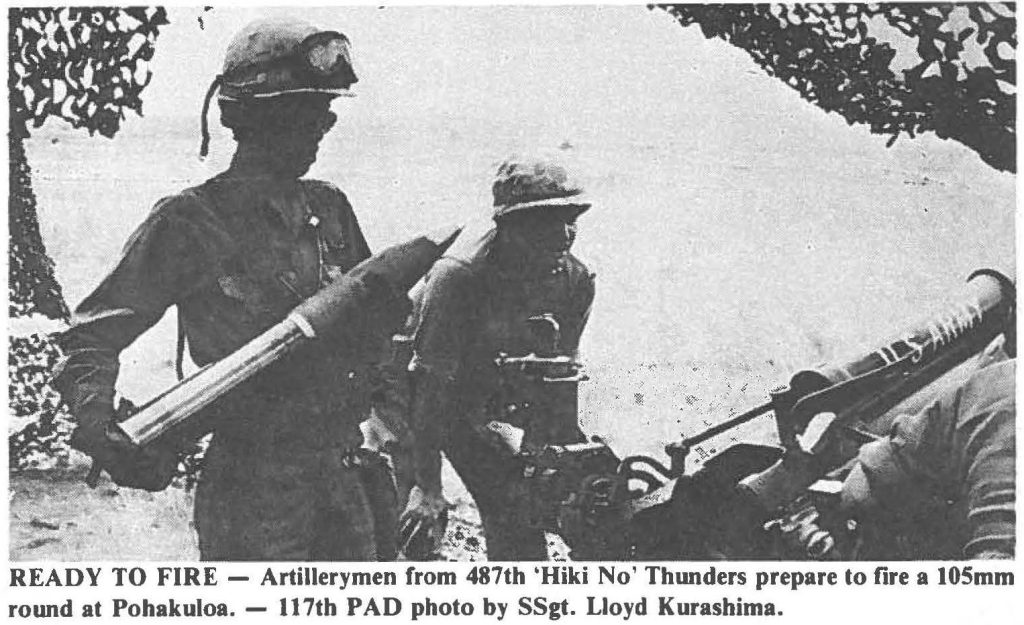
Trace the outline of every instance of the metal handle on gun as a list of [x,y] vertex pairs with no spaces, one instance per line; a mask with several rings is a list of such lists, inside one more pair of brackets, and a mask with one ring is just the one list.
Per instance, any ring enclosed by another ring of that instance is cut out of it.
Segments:
[[775,406],[775,402],[771,400],[763,404],[732,418],[710,427],[696,435],[668,444],[665,449],[671,460],[670,468],[667,473],[670,477],[679,477],[685,473],[685,461],[691,449],[697,445],[736,427],[772,411]]

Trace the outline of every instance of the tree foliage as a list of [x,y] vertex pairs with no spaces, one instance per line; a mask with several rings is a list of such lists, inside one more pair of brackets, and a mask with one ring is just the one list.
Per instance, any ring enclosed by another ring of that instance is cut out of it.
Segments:
[[39,128],[50,115],[66,120],[74,127],[87,129],[90,134],[97,132],[106,137],[113,137],[124,118],[126,109],[142,114],[141,93],[152,77],[149,66],[159,28],[168,23],[164,8],[60,7],[9,9],[9,88],[12,123],[11,130],[17,136],[27,136],[27,122]]
[[[40,8],[13,8],[8,10],[9,178],[9,316],[15,320],[41,317],[67,322],[69,313],[40,233],[37,208],[24,142],[33,128],[39,128],[49,117],[57,117],[91,133],[113,138],[125,116],[126,109],[142,114],[141,92],[152,76],[148,66],[159,27],[168,23],[163,8],[112,8],[48,7]],[[55,344],[41,325],[32,322],[12,325],[9,340],[10,462],[12,467],[47,465],[64,456],[70,428],[65,408],[50,384],[50,374],[60,355]]]
[[36,200],[31,184],[31,170],[27,162],[23,141],[10,137],[9,142],[9,280],[9,316],[17,318],[39,313],[50,319],[68,320],[68,311],[60,286],[55,278],[53,262],[48,255],[40,235],[37,213]]
[[[891,136],[889,146],[903,133],[911,137],[926,132],[959,142],[977,152],[986,163],[999,170],[1016,172],[1015,103],[1016,18],[1014,4],[897,4],[708,5],[653,5],[671,14],[682,26],[698,25],[706,38],[719,38],[746,51],[766,72],[798,91],[803,98],[829,112],[839,113],[850,123],[867,124],[873,133]],[[899,67],[894,62],[900,50],[913,47],[917,54],[909,66]]]

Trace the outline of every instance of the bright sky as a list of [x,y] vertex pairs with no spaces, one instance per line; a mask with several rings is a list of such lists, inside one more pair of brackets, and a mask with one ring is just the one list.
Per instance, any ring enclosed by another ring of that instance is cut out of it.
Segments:
[[[233,146],[211,111],[211,160],[197,161],[199,110],[232,35],[252,20],[270,14],[298,16],[351,37],[359,79],[355,97],[334,104],[341,121],[325,140],[311,175],[336,182],[349,194],[374,249],[488,208],[489,177],[510,146],[575,144],[564,156],[578,156],[594,179],[595,209],[583,219],[577,250],[598,275],[598,297],[583,348],[589,364],[607,374],[590,388],[610,416],[632,409],[633,388],[619,392],[611,383],[634,373],[652,409],[656,387],[671,411],[683,387],[674,386],[690,360],[779,369],[807,365],[813,345],[847,346],[875,340],[919,317],[979,266],[1011,268],[1013,252],[1015,176],[995,171],[961,145],[927,136],[885,148],[886,140],[803,101],[791,88],[762,72],[744,52],[640,6],[464,7],[423,8],[169,9],[171,23],[157,39],[152,82],[143,94],[146,117],[129,116],[114,141],[88,139],[79,133],[40,134],[29,144],[43,232],[71,305],[77,304],[116,258],[120,246],[158,198],[205,179],[225,166]],[[173,326],[121,359],[155,364],[152,368],[124,367],[155,391],[173,349]],[[635,373],[638,362],[668,362],[684,369]],[[774,380],[752,382],[751,388],[767,388]]]
[[[720,42],[706,42],[694,28],[683,30],[667,14],[639,6],[511,7],[460,7],[420,8],[337,7],[301,10],[301,17],[325,28],[341,30],[352,39],[359,82],[355,88],[360,101],[345,105],[355,120],[417,114],[476,111],[481,117],[500,112],[510,123],[520,119],[539,120],[548,127],[571,133],[574,127],[632,121],[643,115],[653,127],[677,114],[692,111],[695,103],[714,102],[715,106],[700,113],[703,118],[746,102],[750,90],[758,85],[758,100],[796,97],[760,73],[743,53]],[[233,34],[251,20],[273,14],[295,16],[297,9],[216,9],[204,13],[200,9],[170,8],[171,25],[160,36],[153,65],[155,77],[145,96],[148,113],[180,115],[198,108],[210,80],[220,71],[224,51]],[[197,18],[202,15],[205,28],[201,30]]]

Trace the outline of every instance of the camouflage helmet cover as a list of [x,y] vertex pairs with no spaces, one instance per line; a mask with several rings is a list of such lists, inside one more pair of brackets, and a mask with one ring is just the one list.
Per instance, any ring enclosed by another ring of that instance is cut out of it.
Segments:
[[348,88],[358,80],[353,69],[349,41],[344,34],[334,31],[325,31],[303,21],[287,19],[269,19],[252,22],[234,37],[228,47],[221,77],[219,99],[234,100],[250,97],[261,98],[296,92],[322,93],[334,95],[350,95]]
[[497,220],[512,213],[530,209],[558,209],[575,217],[589,209],[591,205],[584,195],[582,184],[572,176],[564,166],[543,159],[512,157],[501,164],[496,174],[492,189],[494,204],[493,218]]
[[[215,92],[220,91],[218,98],[224,108],[225,103],[254,102],[286,94],[301,93],[325,94],[330,96],[351,95],[349,87],[358,80],[353,69],[349,41],[344,34],[334,31],[325,31],[305,22],[288,19],[269,19],[252,22],[233,38],[227,49],[222,73],[214,79],[206,93],[201,114],[201,135],[200,158],[208,155],[210,138],[207,119],[210,102]],[[226,123],[230,128],[235,124]]]

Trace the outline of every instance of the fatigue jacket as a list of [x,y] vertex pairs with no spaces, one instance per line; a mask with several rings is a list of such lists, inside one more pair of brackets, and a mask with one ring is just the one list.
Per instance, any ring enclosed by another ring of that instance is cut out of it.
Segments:
[[421,298],[416,301],[413,315],[415,327],[411,368],[448,379],[455,402],[453,420],[466,419],[477,425],[500,418],[491,402],[501,382],[495,359],[502,353],[511,356],[527,356],[537,347],[527,319],[549,313],[560,325],[560,354],[575,356],[594,299],[594,276],[580,260],[567,254],[554,271],[541,276],[530,277],[504,272],[487,256],[472,263],[445,257],[432,266]]
[[[120,352],[161,318],[169,306],[176,306],[193,361],[200,367],[226,356],[285,317],[288,311],[335,275],[347,271],[371,254],[345,194],[323,181],[278,178],[264,172],[243,157],[237,157],[228,170],[198,186],[161,200],[127,243],[120,261],[76,310],[72,326],[59,340],[68,357],[56,381],[73,413],[103,414],[82,409],[95,401],[112,405]],[[288,455],[326,447],[356,447],[360,439],[358,424],[367,415],[368,401],[363,372],[346,362],[335,344],[313,344],[291,354],[213,404],[202,422],[216,430],[217,437],[240,453],[255,451]]]
[[[900,416],[894,423],[889,437],[862,447],[858,459],[868,479],[873,496],[894,516],[902,517],[914,525],[912,532],[923,545],[921,556],[931,559],[1000,555],[1012,557],[1015,547],[1015,360],[1005,360],[987,366],[973,375],[965,385],[943,395],[919,414]],[[930,501],[941,502],[943,510],[927,505]]]

